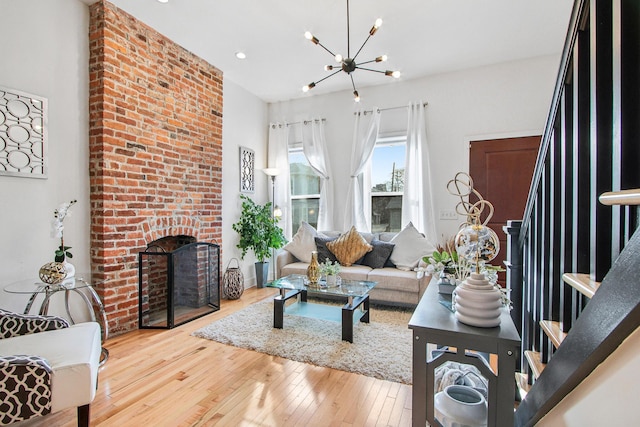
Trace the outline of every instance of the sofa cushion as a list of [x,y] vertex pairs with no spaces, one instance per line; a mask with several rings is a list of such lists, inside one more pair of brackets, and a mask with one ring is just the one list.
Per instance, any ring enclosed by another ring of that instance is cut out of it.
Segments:
[[318,253],[318,263],[324,263],[328,258],[332,263],[337,261],[336,257],[327,247],[327,243],[335,240],[337,237],[316,236],[315,239],[316,249]]
[[377,282],[376,289],[386,289],[401,292],[406,292],[419,293],[420,289],[420,281],[417,277],[415,272],[411,271],[402,271],[395,268],[382,268],[380,269],[374,269],[369,272],[368,280]]
[[340,271],[339,275],[342,279],[349,280],[368,280],[368,274],[373,270],[367,266],[354,264],[354,265],[347,267],[342,267],[341,271]]
[[308,263],[300,262],[295,262],[285,265],[281,270],[280,277],[284,277],[289,275],[294,274],[306,275],[306,272],[309,265]]
[[311,260],[311,252],[316,250],[316,244],[314,238],[319,235],[315,228],[306,222],[302,221],[296,233],[288,244],[284,246],[284,249],[293,254],[298,260],[309,263]]
[[353,225],[349,231],[350,232],[345,233],[333,241],[327,243],[328,249],[334,254],[342,266],[350,266],[373,249],[372,245],[367,242],[364,237],[359,234]]
[[375,269],[384,267],[392,252],[395,245],[393,243],[385,242],[378,240],[372,240],[371,243],[373,250],[369,252],[365,255],[361,264],[368,266]]
[[389,260],[399,269],[407,271],[413,270],[418,264],[422,257],[432,253],[434,251],[434,247],[410,222],[403,230],[394,237],[391,241],[395,246]]

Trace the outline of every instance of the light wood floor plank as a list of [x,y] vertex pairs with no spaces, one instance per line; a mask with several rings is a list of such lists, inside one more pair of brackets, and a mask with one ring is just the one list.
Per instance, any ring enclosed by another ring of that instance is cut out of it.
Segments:
[[[273,289],[251,289],[246,291],[240,300],[222,302],[221,310],[170,330],[139,330],[111,338],[105,345],[111,356],[100,372],[97,395],[91,406],[91,423],[92,427],[123,426],[320,426],[409,426],[411,422],[411,386],[378,380],[360,375],[315,366],[221,344],[191,336],[193,331],[254,303],[275,295]],[[16,424],[20,427],[76,427],[76,409],[70,409],[59,413]]]

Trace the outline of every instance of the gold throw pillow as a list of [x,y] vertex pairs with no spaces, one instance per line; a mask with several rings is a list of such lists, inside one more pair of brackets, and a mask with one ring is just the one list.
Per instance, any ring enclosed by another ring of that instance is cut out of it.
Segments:
[[342,266],[351,266],[356,261],[363,257],[366,253],[370,252],[373,248],[357,231],[353,226],[349,232],[343,234],[335,240],[327,242],[326,246],[336,257]]

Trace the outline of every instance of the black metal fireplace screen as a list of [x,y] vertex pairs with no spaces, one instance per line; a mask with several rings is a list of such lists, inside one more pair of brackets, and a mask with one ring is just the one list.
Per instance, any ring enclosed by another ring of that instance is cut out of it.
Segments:
[[[139,327],[167,329],[180,325],[220,309],[220,247],[215,244],[200,242],[185,243],[184,236],[179,236],[175,250],[167,250],[170,246],[153,243],[149,245],[145,251],[139,253]],[[193,238],[186,238],[188,242]]]

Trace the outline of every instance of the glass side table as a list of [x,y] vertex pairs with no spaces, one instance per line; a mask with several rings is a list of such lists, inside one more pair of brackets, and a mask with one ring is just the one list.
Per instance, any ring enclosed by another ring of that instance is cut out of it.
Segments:
[[[108,323],[103,303],[87,278],[91,278],[89,274],[76,274],[75,277],[66,279],[62,282],[57,284],[48,284],[36,279],[25,279],[10,284],[4,287],[4,291],[10,293],[31,295],[24,310],[24,314],[29,314],[38,295],[43,295],[43,299],[38,312],[41,316],[48,314],[50,300],[53,295],[59,292],[64,292],[65,311],[72,325],[76,323],[71,312],[69,301],[71,293],[77,294],[86,306],[91,317],[91,320],[99,323],[101,327],[102,344],[108,339]],[[109,352],[103,346],[101,350],[100,367],[106,362],[109,356]]]

